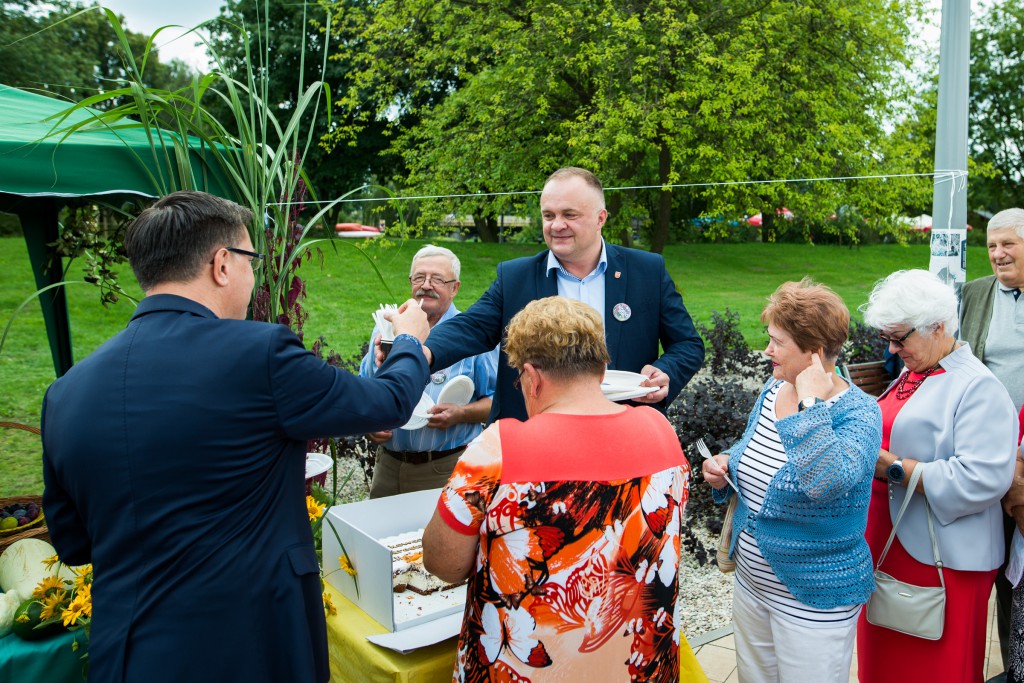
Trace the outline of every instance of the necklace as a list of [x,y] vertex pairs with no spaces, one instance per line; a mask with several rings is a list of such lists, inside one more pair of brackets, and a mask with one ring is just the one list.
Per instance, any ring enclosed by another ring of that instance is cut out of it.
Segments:
[[[924,372],[919,379],[913,380],[908,380],[910,373],[909,371],[902,375],[896,389],[896,398],[901,401],[905,400],[912,396],[925,380],[939,368],[940,364],[938,362]],[[948,353],[943,356],[944,357],[955,350],[957,345],[956,339],[954,341],[952,347]]]
[[911,372],[904,373],[899,382],[896,389],[896,396],[898,400],[902,401],[907,399],[912,396],[925,380],[929,376],[940,366],[935,365],[925,371],[919,379],[911,380],[907,381]]

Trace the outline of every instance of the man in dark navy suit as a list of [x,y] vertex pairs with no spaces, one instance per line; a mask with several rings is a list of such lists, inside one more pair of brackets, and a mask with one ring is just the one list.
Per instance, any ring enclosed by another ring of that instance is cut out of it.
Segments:
[[62,561],[71,565],[94,564],[92,628],[89,646],[89,682],[280,681],[323,682],[330,678],[321,581],[304,496],[304,463],[307,439],[393,428],[407,421],[429,375],[421,344],[429,329],[424,312],[411,300],[393,319],[397,337],[390,355],[373,379],[358,378],[314,358],[287,327],[245,320],[261,254],[255,253],[245,226],[253,219],[251,212],[231,202],[198,192],[178,192],[163,198],[141,214],[128,229],[124,243],[138,281],[147,294],[127,327],[49,387],[43,406],[44,507],[51,537]]
[[[600,234],[608,215],[600,181],[586,169],[566,166],[547,178],[540,199],[544,237],[549,249],[537,255],[500,263],[492,287],[472,306],[460,315],[433,327],[424,347],[433,367],[445,367],[462,358],[494,348],[511,318],[530,301],[559,294],[591,305],[602,315],[611,360],[610,369],[638,372],[648,377],[643,386],[658,386],[657,390],[635,401],[651,404],[663,411],[704,363],[704,346],[660,255],[606,244]],[[526,419],[525,403],[514,383],[516,376],[502,351],[499,359],[497,385],[489,421],[507,417]]]

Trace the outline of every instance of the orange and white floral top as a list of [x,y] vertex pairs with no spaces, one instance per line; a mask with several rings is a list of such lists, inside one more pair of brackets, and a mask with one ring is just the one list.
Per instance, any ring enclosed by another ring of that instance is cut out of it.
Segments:
[[454,530],[481,538],[474,571],[471,575],[454,681],[531,681],[554,680],[679,681],[677,586],[681,521],[688,496],[689,468],[671,424],[656,410],[642,406],[612,415],[541,414],[525,422],[504,419],[488,428],[462,455],[438,503],[439,516]]

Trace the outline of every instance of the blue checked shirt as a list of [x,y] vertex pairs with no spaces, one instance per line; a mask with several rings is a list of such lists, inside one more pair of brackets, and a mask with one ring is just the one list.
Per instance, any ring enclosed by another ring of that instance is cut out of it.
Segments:
[[[383,444],[389,450],[399,452],[439,451],[453,449],[467,444],[482,432],[481,423],[461,423],[445,430],[424,427],[418,430],[395,429],[391,439]],[[463,374],[473,380],[474,392],[470,402],[492,396],[495,390],[498,355],[498,348],[489,352],[464,359],[447,368],[434,372],[424,391],[436,402],[444,386],[455,377]],[[373,360],[373,341],[380,332],[375,326],[370,339],[370,348],[360,364],[360,377],[373,377],[377,369]],[[455,316],[460,312],[453,302],[438,323]]]

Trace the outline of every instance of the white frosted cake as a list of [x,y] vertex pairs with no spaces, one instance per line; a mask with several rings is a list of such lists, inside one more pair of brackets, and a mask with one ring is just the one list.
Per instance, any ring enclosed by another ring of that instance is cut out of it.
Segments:
[[378,540],[391,551],[392,558],[393,592],[401,593],[407,590],[423,595],[427,595],[452,588],[459,584],[450,584],[429,573],[423,566],[422,529],[380,539]]

